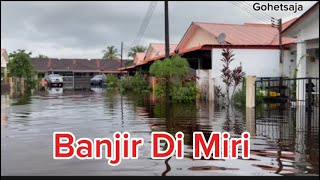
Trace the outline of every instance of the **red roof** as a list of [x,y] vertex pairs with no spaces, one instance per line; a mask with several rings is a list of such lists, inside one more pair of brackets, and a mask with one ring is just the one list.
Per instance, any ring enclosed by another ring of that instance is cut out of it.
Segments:
[[145,53],[143,52],[137,52],[135,53],[134,64],[140,64],[143,60],[145,56]]
[[[151,43],[150,46],[157,52],[157,56],[160,56],[165,54],[165,44],[163,43]],[[170,54],[172,52],[174,52],[175,48],[176,50],[177,44],[170,44],[169,46],[170,50]]]
[[[226,37],[225,41],[231,45],[260,45],[264,46],[269,45],[277,45],[278,41],[274,39],[278,36],[278,29],[266,24],[243,24],[239,25],[235,24],[224,24],[210,23],[196,22],[192,24],[198,26],[210,34],[215,38],[218,37],[221,33],[225,33]],[[284,38],[283,44],[293,43],[295,39],[291,38]],[[289,21],[291,22],[287,22],[286,27],[292,22],[294,21]]]
[[121,66],[120,60],[102,59],[90,59],[92,60],[84,59],[68,59],[46,58],[31,58],[31,61],[35,69],[40,72],[51,71],[63,71],[84,72],[104,72],[115,73],[119,72],[118,68],[122,67]]
[[[279,33],[278,29],[271,26],[271,24],[246,23],[241,25],[235,24],[208,23],[203,22],[193,22],[189,28],[188,31],[191,26],[197,26],[206,32],[213,36],[211,38],[217,38],[221,33],[225,33],[226,37],[225,41],[230,45],[239,46],[254,46],[273,47],[279,45]],[[142,63],[137,65],[142,65],[150,62],[156,60],[161,59],[165,57],[165,45],[157,43],[151,43],[150,46],[159,51],[159,55],[148,59],[145,59]],[[206,45],[210,44],[200,44],[200,42],[198,46],[185,49],[179,49],[179,55],[184,53],[201,49]],[[282,45],[288,44],[295,43],[295,38],[282,37]],[[295,18],[283,23],[283,31],[294,22],[298,18]],[[174,54],[174,49],[172,48],[177,48],[178,45],[180,46],[181,41],[177,46],[176,44],[170,45],[170,56]],[[187,36],[193,36],[187,31],[183,38]],[[137,66],[131,66],[124,69],[131,69]],[[219,44],[211,44],[214,45],[221,45]]]

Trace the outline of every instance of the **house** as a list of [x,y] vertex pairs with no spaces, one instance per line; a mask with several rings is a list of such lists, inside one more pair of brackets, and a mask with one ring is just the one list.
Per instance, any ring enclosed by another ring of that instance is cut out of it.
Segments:
[[2,81],[7,82],[7,65],[9,61],[9,57],[7,53],[6,49],[2,49],[1,47],[1,83]]
[[[150,43],[145,53],[136,53],[135,57],[134,58],[134,65],[129,66],[127,67],[119,68],[120,71],[128,71],[129,74],[133,74],[139,69],[144,70],[148,70],[153,61],[165,58],[165,44],[163,43]],[[169,45],[170,51],[170,55],[173,55],[175,50],[177,46],[177,44],[171,44]]]
[[[197,84],[203,96],[210,100],[214,100],[214,86],[220,86],[224,92],[224,84],[221,78],[221,70],[223,66],[221,61],[223,48],[228,48],[232,49],[235,55],[234,60],[231,65],[232,70],[236,66],[242,65],[243,71],[248,75],[254,75],[258,77],[278,77],[280,76],[293,77],[295,60],[296,57],[291,54],[290,47],[295,45],[295,38],[289,37],[283,37],[282,41],[284,52],[283,63],[280,63],[279,33],[278,29],[273,27],[269,24],[246,23],[244,24],[229,24],[198,22],[192,22],[182,38],[178,44],[170,47],[175,47],[175,49],[170,49],[170,55],[178,54],[187,59],[191,67],[195,69],[198,77]],[[160,55],[156,56],[154,52],[157,47],[151,43],[146,53],[145,59],[139,64],[126,68],[126,70],[133,70],[139,67],[141,68],[150,66],[153,61],[164,58],[164,50]],[[283,29],[285,29],[293,23],[295,19],[283,23]],[[221,34],[225,35],[223,41],[219,40]],[[157,49],[164,49],[163,45]]]
[[[284,30],[282,32],[282,36],[287,37],[296,38],[296,44],[290,47],[291,52],[296,56],[297,61],[294,63],[297,68],[297,78],[314,77],[319,79],[319,2],[318,2],[303,14],[294,22]],[[303,94],[304,90],[302,85],[296,92],[301,92],[297,96],[299,100],[303,100],[305,98]],[[316,87],[318,93],[319,91],[319,87]]]
[[39,76],[43,76],[46,74],[50,73],[69,74],[73,74],[73,73],[77,76],[92,76],[96,74],[100,74],[103,73],[107,74],[109,73],[114,74],[118,74],[121,72],[117,69],[120,68],[121,64],[120,60],[95,59],[68,59],[46,58],[31,58],[31,61],[33,65],[39,74]]
[[101,74],[114,74],[118,75],[122,72],[118,70],[121,66],[120,60],[102,59],[68,59],[46,58],[31,58],[31,62],[38,73],[38,78],[42,78],[49,74],[54,73],[59,74],[64,77],[64,87],[68,87],[72,86],[73,88],[78,86],[80,84],[85,84],[89,86],[90,82],[84,82],[89,81],[94,75]]
[[146,55],[146,53],[142,52],[136,52],[133,63],[134,65],[141,64],[144,59]]
[[[162,56],[165,55],[165,44],[163,43],[150,43],[150,44],[146,52],[145,59],[157,58]],[[178,44],[170,44],[169,47],[169,51],[172,52],[176,49],[177,45]]]
[[[279,33],[278,29],[273,27],[269,24],[258,24],[254,23],[236,24],[207,23],[205,22],[193,22],[184,35],[178,45],[175,51],[187,58],[193,68],[197,70],[198,82],[198,86],[201,92],[205,94],[209,100],[214,100],[214,86],[220,86],[224,92],[225,90],[225,86],[221,77],[221,69],[223,68],[222,55],[222,50],[226,48],[232,49],[234,56],[234,60],[230,65],[231,69],[241,64],[243,71],[248,75],[253,75],[257,77],[278,77],[283,75],[288,77],[293,76],[293,72],[291,73],[287,70],[283,64],[290,64],[292,59],[289,55],[289,46],[295,43],[295,38],[286,37],[282,38],[282,42],[284,50],[284,62],[280,64]],[[283,23],[283,29],[286,29],[294,20]]]

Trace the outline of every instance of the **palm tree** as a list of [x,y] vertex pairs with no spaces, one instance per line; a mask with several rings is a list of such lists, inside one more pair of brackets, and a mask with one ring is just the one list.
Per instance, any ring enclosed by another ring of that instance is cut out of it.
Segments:
[[119,55],[118,52],[117,48],[114,47],[116,46],[108,46],[105,50],[101,51],[104,53],[103,58],[104,59],[117,59],[118,55]]
[[131,48],[130,47],[130,52],[128,53],[128,57],[133,57],[134,59],[136,52],[144,52],[147,48],[146,47],[141,45],[136,45],[138,46],[135,46]]

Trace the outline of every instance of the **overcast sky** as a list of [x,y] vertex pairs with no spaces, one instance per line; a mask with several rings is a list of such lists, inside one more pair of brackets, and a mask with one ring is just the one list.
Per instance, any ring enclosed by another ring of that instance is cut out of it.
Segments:
[[[130,2],[120,1],[122,2],[50,2],[5,2],[1,1],[1,48],[7,49],[8,53],[18,49],[24,49],[28,51],[32,51],[33,56],[37,56],[43,54],[53,58],[101,58],[103,54],[102,51],[106,46],[115,45],[120,52],[121,40],[128,46],[135,39],[148,9],[150,2],[146,1]],[[169,2],[170,43],[178,43],[188,28],[192,21],[204,22],[227,23],[231,23],[240,24],[248,22],[262,22],[259,18],[263,14],[286,20],[290,18],[299,16],[317,2],[315,1],[303,2],[299,1],[287,2],[273,2],[273,4],[293,4],[297,3],[303,5],[303,12],[255,12],[255,16],[244,11],[230,2],[196,2]],[[146,46],[152,42],[159,42],[164,43],[164,5],[163,1],[158,1],[156,8],[150,22],[140,43]],[[261,2],[262,5],[268,2]],[[124,51],[126,56],[127,50]],[[255,2],[247,2],[252,4]]]

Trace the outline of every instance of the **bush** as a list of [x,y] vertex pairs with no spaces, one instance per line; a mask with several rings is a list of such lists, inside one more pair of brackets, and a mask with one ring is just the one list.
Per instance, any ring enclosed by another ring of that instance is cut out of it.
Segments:
[[106,80],[107,88],[112,89],[113,89],[117,88],[118,82],[118,78],[112,74],[108,74],[106,77]]
[[[245,107],[246,105],[246,88],[245,79],[243,82],[242,88],[236,91],[233,96],[233,101],[235,106],[241,106]],[[255,95],[256,97],[255,102],[256,100],[256,104],[261,104],[263,101],[263,92],[262,92],[258,89],[256,89],[256,95]]]
[[237,106],[245,106],[246,102],[246,93],[245,89],[242,88],[242,89],[237,90],[234,94],[233,99],[234,105]]
[[140,73],[136,73],[135,76],[129,76],[120,80],[118,84],[118,89],[119,87],[120,92],[124,93],[125,92],[144,93],[148,93],[150,88],[149,89],[147,81],[144,78]]
[[[193,102],[196,99],[197,95],[197,90],[196,83],[194,82],[188,82],[184,84],[178,83],[180,84],[174,84],[170,86],[170,94],[172,102],[183,103]],[[155,95],[158,97],[164,97],[166,94],[166,87],[165,82],[161,81],[157,84],[156,83],[155,91]]]
[[174,102],[183,103],[192,102],[196,99],[197,93],[197,88],[195,83],[191,82],[190,82],[183,85],[174,85],[173,84],[171,93],[172,101]]

